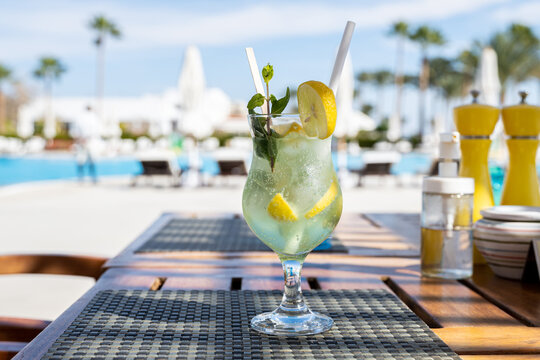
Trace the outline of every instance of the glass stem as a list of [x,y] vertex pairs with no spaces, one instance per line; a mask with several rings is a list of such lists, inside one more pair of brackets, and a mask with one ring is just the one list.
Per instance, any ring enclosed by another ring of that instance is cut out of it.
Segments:
[[301,316],[309,313],[309,310],[304,301],[301,289],[301,271],[305,257],[300,259],[282,259],[282,263],[284,274],[284,294],[278,311],[281,312],[287,313],[287,316]]

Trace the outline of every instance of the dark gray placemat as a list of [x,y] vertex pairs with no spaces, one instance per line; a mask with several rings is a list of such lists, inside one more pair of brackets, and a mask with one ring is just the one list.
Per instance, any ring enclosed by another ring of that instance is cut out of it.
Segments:
[[[134,252],[141,253],[191,251],[243,252],[244,251],[270,251],[272,250],[256,237],[246,223],[244,219],[240,218],[236,218],[222,219],[218,218],[198,219],[185,219],[173,219],[163,227],[139,248]],[[326,252],[337,252],[346,253],[347,249],[337,238],[332,237],[332,248],[319,251]]]
[[385,290],[352,290],[306,291],[305,298],[311,309],[330,315],[336,323],[328,332],[314,336],[293,338],[262,335],[249,328],[249,321],[256,314],[274,309],[278,305],[282,295],[280,291],[223,291],[200,290],[184,291],[107,290],[99,292],[66,330],[48,350],[43,359],[123,359],[130,358],[153,359],[181,358],[270,359],[440,359],[460,359],[430,329],[394,296]]

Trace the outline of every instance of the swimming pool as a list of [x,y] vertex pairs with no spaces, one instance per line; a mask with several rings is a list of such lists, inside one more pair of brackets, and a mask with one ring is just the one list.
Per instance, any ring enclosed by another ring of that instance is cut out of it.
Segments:
[[[36,181],[68,179],[77,179],[77,173],[76,162],[73,156],[65,155],[48,155],[46,156],[27,156],[23,157],[7,156],[0,156],[0,186]],[[142,169],[138,161],[131,157],[102,158],[96,162],[96,169],[98,177],[120,175],[134,176],[141,173]],[[392,173],[398,175],[427,173],[431,165],[431,159],[428,155],[417,153],[410,153],[402,156],[401,161],[392,167]],[[491,166],[490,170],[492,178],[494,195],[498,204],[501,195],[504,171],[497,167]],[[202,172],[212,175],[219,174],[219,168],[211,156],[202,154]],[[364,165],[361,155],[349,155],[347,159],[347,166],[351,169],[361,169]],[[184,171],[189,168],[188,156],[178,156],[179,165]],[[337,164],[337,155],[333,153],[334,163]]]
[[[0,186],[35,181],[69,179],[78,178],[75,158],[68,155],[48,155],[46,156],[27,156],[23,157],[9,156],[0,156]],[[98,176],[127,175],[138,175],[142,170],[140,163],[131,157],[102,158],[96,162],[96,169]],[[415,173],[427,173],[432,160],[426,155],[411,153],[403,156],[401,161],[392,168],[392,173],[396,174]],[[211,175],[219,174],[219,167],[210,155],[201,155],[202,165],[201,171]],[[361,169],[364,165],[361,156],[348,155],[347,165],[351,169]],[[189,161],[187,156],[183,155],[178,157],[179,166],[184,170],[189,169]],[[333,154],[334,163],[337,164],[337,155]]]
[[[49,156],[45,157],[0,157],[0,186],[35,181],[69,179],[75,179],[77,176],[76,162],[74,158],[66,156]],[[140,164],[132,158],[115,158],[113,159],[106,159],[98,161],[96,165],[98,176],[122,175],[135,174],[140,173],[141,169]]]

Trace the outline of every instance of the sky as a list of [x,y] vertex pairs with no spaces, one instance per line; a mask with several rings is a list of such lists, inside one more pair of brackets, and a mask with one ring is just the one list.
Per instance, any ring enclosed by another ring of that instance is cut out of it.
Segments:
[[[207,85],[223,89],[234,100],[248,100],[254,91],[244,48],[253,47],[260,66],[268,62],[274,65],[274,92],[279,95],[286,86],[295,87],[308,79],[328,82],[336,53],[346,21],[351,20],[357,23],[350,51],[355,72],[394,68],[396,41],[387,35],[391,23],[400,20],[409,22],[413,27],[424,24],[437,28],[445,35],[447,45],[430,50],[431,56],[454,56],[477,39],[486,41],[493,32],[504,30],[511,22],[520,22],[531,26],[540,35],[540,1],[522,0],[391,0],[274,1],[259,2],[243,0],[190,1],[176,0],[149,1],[51,0],[0,0],[0,62],[13,70],[16,77],[40,91],[39,84],[30,76],[40,56],[49,55],[58,57],[69,69],[53,89],[56,96],[92,96],[95,92],[95,67],[96,53],[93,41],[95,36],[87,25],[94,15],[103,14],[114,21],[122,31],[122,40],[106,40],[106,96],[137,96],[150,93],[160,93],[177,84],[184,51],[187,45],[198,45],[202,55]],[[407,43],[405,55],[405,69],[407,73],[418,73],[420,60],[418,48],[413,44]],[[388,93],[386,102],[390,103],[392,94]]]

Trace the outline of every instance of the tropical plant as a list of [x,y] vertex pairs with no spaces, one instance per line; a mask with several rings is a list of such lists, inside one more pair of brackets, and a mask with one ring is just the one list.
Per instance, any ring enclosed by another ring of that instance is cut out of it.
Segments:
[[433,87],[438,88],[441,83],[442,79],[447,76],[453,76],[458,72],[455,68],[453,60],[441,57],[437,57],[429,60],[430,74],[429,82],[429,86]]
[[0,64],[0,134],[4,134],[6,131],[6,105],[5,98],[3,90],[3,83],[10,79],[12,73],[10,69],[4,65]]
[[403,77],[403,83],[405,86],[409,86],[417,88],[419,87],[419,77],[416,75],[405,74]]
[[96,38],[94,39],[94,43],[97,49],[96,70],[96,96],[98,104],[98,112],[102,117],[103,106],[102,106],[105,84],[105,41],[108,36],[119,39],[122,35],[121,32],[115,23],[108,19],[103,15],[97,15],[89,22],[88,27],[96,32]]
[[460,97],[465,97],[472,89],[477,69],[479,65],[479,61],[481,52],[481,45],[475,42],[470,50],[463,50],[458,56],[456,60],[457,62],[457,67],[462,76],[462,83],[460,93]]
[[420,46],[421,56],[421,69],[419,75],[419,134],[423,136],[425,124],[425,94],[429,84],[429,70],[428,51],[429,47],[435,45],[439,46],[445,44],[445,39],[441,32],[435,29],[433,29],[425,25],[419,27],[413,32],[409,33],[409,39]]
[[379,70],[372,73],[372,78],[371,83],[376,87],[377,91],[377,115],[381,121],[383,117],[384,97],[384,89],[388,84],[392,83],[394,76],[390,71],[386,70]]
[[356,89],[355,90],[355,98],[357,98],[360,105],[361,107],[363,104],[362,99],[363,89],[364,85],[369,83],[371,82],[373,78],[373,74],[369,72],[361,72],[356,75],[357,84],[358,84]]
[[540,66],[540,60],[539,47],[540,41],[529,26],[518,24],[512,24],[507,30],[494,34],[491,38],[488,43],[497,53],[498,60],[499,79],[501,83],[501,104],[504,103],[505,96],[510,83],[517,84],[526,80],[533,76]]
[[374,106],[372,104],[366,103],[361,106],[361,112],[362,112],[367,115],[370,116],[374,108]]
[[52,85],[54,81],[59,79],[64,72],[66,71],[66,67],[62,64],[60,60],[54,57],[42,57],[39,61],[38,65],[34,71],[33,75],[44,82],[45,88],[49,93],[52,88]]
[[32,74],[37,78],[43,81],[47,104],[45,117],[46,121],[45,129],[44,133],[46,137],[51,138],[54,136],[55,128],[54,117],[52,113],[52,88],[53,82],[59,79],[66,70],[66,67],[62,64],[60,60],[54,57],[49,56],[40,58],[38,65]]
[[[430,72],[430,86],[435,89],[438,95],[444,100],[445,108],[444,114],[447,115],[449,111],[451,100],[461,96],[465,75],[458,70],[456,66],[459,61],[456,59],[450,59],[439,57],[429,60]],[[442,127],[438,129],[442,131]]]
[[402,94],[404,81],[403,76],[404,50],[405,41],[409,38],[409,26],[406,22],[400,21],[393,24],[392,25],[388,35],[392,36],[397,38],[396,55],[395,76],[394,78],[396,90],[395,101],[395,115],[401,123],[401,112]]

